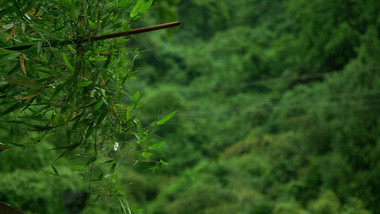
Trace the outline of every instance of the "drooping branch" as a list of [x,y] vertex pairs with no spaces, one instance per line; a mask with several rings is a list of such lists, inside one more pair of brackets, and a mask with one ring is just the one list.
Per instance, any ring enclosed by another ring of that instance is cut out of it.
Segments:
[[[90,38],[86,38],[78,40],[69,40],[57,42],[56,41],[42,44],[42,47],[51,47],[64,45],[69,44],[79,44],[83,43],[88,42],[103,40],[125,36],[138,34],[153,31],[179,26],[182,23],[178,21],[174,22],[164,24],[147,27],[130,30],[126,31],[108,34],[95,36],[91,36]],[[5,49],[14,51],[18,51],[28,49],[34,46],[36,44],[28,44],[30,45],[25,45],[9,47],[3,48]]]

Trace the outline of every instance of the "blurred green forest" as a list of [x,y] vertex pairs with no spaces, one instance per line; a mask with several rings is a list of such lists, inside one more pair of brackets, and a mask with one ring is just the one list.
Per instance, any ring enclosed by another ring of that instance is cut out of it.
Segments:
[[[229,213],[250,214],[373,214],[380,213],[380,29],[380,1],[376,0],[196,0],[156,0],[152,7],[133,27],[146,26],[171,21],[177,18],[183,25],[177,30],[156,32],[142,35],[128,45],[139,48],[139,54],[134,60],[134,69],[138,70],[137,80],[130,80],[127,87],[130,91],[139,90],[146,102],[141,111],[141,123],[146,124],[178,109],[177,115],[155,133],[167,143],[159,150],[157,156],[165,158],[169,165],[160,170],[152,172],[139,165],[123,168],[119,174],[121,180],[134,183],[125,189],[131,207],[144,209],[138,213],[157,214],[225,214]],[[42,144],[30,151],[5,151],[0,154],[0,201],[5,201],[17,207],[39,213],[61,213],[64,191],[86,189],[86,184],[76,180],[52,177],[36,170],[34,166],[50,166],[50,161],[59,155],[46,144]],[[112,206],[99,206],[95,200],[90,200],[83,213],[116,213]],[[53,136],[48,140],[54,143],[60,136]],[[61,165],[67,164],[63,158]]]

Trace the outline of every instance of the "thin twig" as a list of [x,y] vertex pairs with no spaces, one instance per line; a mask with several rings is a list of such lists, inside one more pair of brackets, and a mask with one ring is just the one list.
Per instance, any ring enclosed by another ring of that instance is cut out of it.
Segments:
[[[77,40],[69,40],[58,42],[60,41],[55,41],[48,43],[46,43],[42,44],[42,47],[66,45],[67,44],[81,44],[90,41],[96,41],[103,40],[125,36],[138,34],[153,31],[179,26],[181,23],[178,21],[174,22],[164,24],[147,27],[130,30],[127,31],[108,34],[95,36],[91,36],[90,38]],[[9,47],[3,48],[5,49],[14,51],[18,51],[28,49],[34,46],[36,44],[28,44],[30,45],[26,45]]]

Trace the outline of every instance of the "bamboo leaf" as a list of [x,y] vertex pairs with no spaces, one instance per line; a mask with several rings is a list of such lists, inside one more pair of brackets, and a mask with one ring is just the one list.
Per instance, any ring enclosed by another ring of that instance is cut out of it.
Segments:
[[168,165],[168,163],[161,159],[160,158],[160,162],[162,166],[164,166]]
[[17,103],[16,103],[1,113],[0,116],[3,116],[11,112],[13,112],[18,109],[24,106],[26,104],[19,102]]
[[69,43],[67,46],[72,53],[76,53],[76,51]]
[[92,163],[96,161],[97,159],[97,157],[95,156],[93,156],[87,161],[86,166],[87,166]]
[[56,167],[52,164],[51,165],[54,172],[57,176],[60,176],[60,174]]
[[169,120],[175,115],[177,111],[175,111],[173,112],[161,119],[162,120],[157,121],[157,125],[161,125],[165,123]]
[[18,52],[10,50],[4,49],[0,49],[0,55],[8,55],[17,53]]
[[9,78],[4,78],[4,80],[10,83],[13,83],[21,85],[28,85],[33,86],[40,85],[40,83],[36,82],[28,81],[20,80]]
[[116,183],[116,182],[118,179],[118,173],[115,173],[112,179],[112,182],[115,183]]
[[13,146],[10,146],[4,145],[0,143],[0,151],[2,151],[13,148]]
[[84,81],[86,82],[81,82],[77,83],[77,87],[84,87],[89,85],[92,84],[92,81]]
[[99,108],[103,105],[104,101],[103,99],[97,103],[94,107],[94,111],[95,110],[101,109]]
[[36,96],[37,96],[42,93],[44,89],[41,89],[36,92],[23,97],[15,97],[16,100],[26,100],[31,99]]
[[92,29],[96,29],[96,24],[89,19],[88,18],[88,22],[89,24]]
[[159,142],[161,143],[157,143],[150,146],[149,147],[150,151],[152,149],[156,149],[161,147],[166,143],[164,142]]
[[25,63],[24,56],[22,55],[20,55],[20,61],[21,69],[26,76],[26,72]]
[[71,165],[71,168],[74,169],[78,170],[82,170],[86,169],[86,166],[80,165]]
[[147,0],[149,1],[145,3],[139,10],[140,13],[142,13],[146,11],[148,9],[149,9],[153,2],[153,0]]
[[139,0],[133,8],[130,14],[131,19],[132,18],[138,15],[139,11],[140,8],[143,1],[141,0]]
[[74,72],[74,69],[68,60],[66,55],[63,51],[62,53],[62,56],[65,63],[67,67],[70,71]]
[[147,152],[143,152],[141,153],[142,157],[146,158],[144,157],[147,157],[154,155],[152,154],[154,153]]
[[136,103],[137,103],[140,97],[140,94],[138,90],[134,95],[133,98],[133,102]]
[[11,32],[6,39],[7,42],[14,34],[17,28],[15,27],[17,26],[14,26]]

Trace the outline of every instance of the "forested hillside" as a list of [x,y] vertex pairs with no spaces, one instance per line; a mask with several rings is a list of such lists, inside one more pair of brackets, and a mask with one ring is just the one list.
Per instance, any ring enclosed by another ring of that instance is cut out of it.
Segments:
[[[181,1],[173,6],[183,24],[179,31],[173,32],[168,39],[165,33],[147,35],[137,41],[145,50],[154,49],[140,54],[136,64],[140,72],[140,89],[145,91],[147,103],[143,111],[144,116],[154,118],[178,109],[177,117],[168,125],[160,129],[158,134],[169,141],[162,155],[168,157],[169,167],[157,173],[157,180],[152,184],[141,177],[142,187],[148,188],[144,197],[138,196],[137,201],[145,200],[146,213],[246,213],[261,214],[272,213],[281,214],[309,213],[313,214],[332,213],[380,213],[379,197],[380,175],[379,107],[380,89],[380,2],[375,0],[352,1],[260,0],[203,0]],[[152,9],[152,23],[160,16],[159,9]]]
[[[158,171],[147,171],[144,163],[120,168],[119,179],[126,184],[133,183],[124,189],[131,207],[138,213],[157,214],[322,214],[380,214],[380,14],[380,1],[376,0],[196,0],[156,0],[148,11],[132,27],[147,26],[179,19],[182,23],[181,28],[141,35],[127,44],[129,48],[139,47],[133,59],[133,69],[137,70],[136,79],[127,81],[126,91],[139,91],[145,103],[140,112],[140,120],[144,126],[176,110],[178,114],[155,132],[155,136],[166,143],[151,158],[161,157],[170,164]],[[55,210],[63,201],[57,197],[57,192],[63,195],[62,188],[71,190],[86,189],[86,184],[69,179],[49,177],[33,170],[35,165],[47,165],[59,154],[46,144],[41,144],[30,153],[8,152],[0,155],[0,200],[7,200],[14,205],[42,213],[61,213]],[[103,200],[107,206],[99,206],[92,195],[83,213],[116,213],[116,205]],[[39,181],[38,185],[32,186],[27,185],[31,179]],[[48,140],[54,143],[60,136],[53,136]],[[62,167],[69,174],[73,172]],[[61,165],[67,164],[63,158]]]

